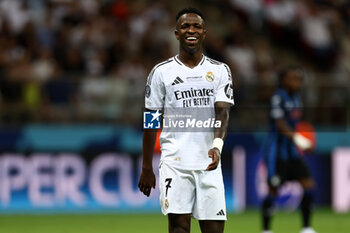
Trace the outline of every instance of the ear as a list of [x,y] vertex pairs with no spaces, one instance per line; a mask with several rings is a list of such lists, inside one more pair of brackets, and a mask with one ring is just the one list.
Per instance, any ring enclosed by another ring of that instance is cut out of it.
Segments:
[[203,32],[203,39],[205,39],[207,34],[207,29],[204,29]]
[[177,29],[174,30],[176,31],[174,31],[176,39],[179,40],[179,33]]

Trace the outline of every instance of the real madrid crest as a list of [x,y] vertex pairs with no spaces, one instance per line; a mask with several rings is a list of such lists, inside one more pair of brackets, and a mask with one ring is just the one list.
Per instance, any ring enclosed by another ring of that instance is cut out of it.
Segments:
[[169,208],[169,204],[168,199],[165,199],[165,209],[168,209]]
[[213,72],[207,72],[206,76],[206,80],[210,82],[214,81],[214,76]]

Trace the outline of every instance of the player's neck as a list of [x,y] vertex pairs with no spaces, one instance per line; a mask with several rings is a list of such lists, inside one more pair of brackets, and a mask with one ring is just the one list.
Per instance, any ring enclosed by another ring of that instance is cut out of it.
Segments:
[[180,50],[179,55],[178,57],[181,62],[188,67],[193,68],[197,66],[200,62],[202,59],[203,55],[201,50],[200,50],[193,54],[186,52],[182,50]]

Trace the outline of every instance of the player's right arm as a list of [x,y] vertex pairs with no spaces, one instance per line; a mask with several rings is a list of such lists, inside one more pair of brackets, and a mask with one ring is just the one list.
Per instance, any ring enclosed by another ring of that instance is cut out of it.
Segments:
[[139,181],[138,186],[141,192],[142,192],[147,196],[149,196],[151,192],[151,188],[155,188],[155,175],[153,171],[153,166],[152,164],[154,148],[156,140],[157,135],[157,131],[153,129],[144,129],[143,136],[142,157],[143,155],[142,168],[142,169]]
[[310,140],[298,133],[295,133],[294,131],[287,122],[284,118],[284,111],[282,107],[282,97],[276,94],[272,97],[271,102],[272,108],[271,113],[271,117],[274,119],[278,132],[284,135],[289,139],[292,140],[295,145],[299,148],[303,150],[308,150],[312,148],[312,143]]
[[[152,188],[155,188],[155,176],[153,170],[152,162],[154,149],[157,136],[157,130],[153,129],[144,129],[143,134],[142,159],[142,169],[138,185],[139,189],[147,196],[149,196]],[[145,110],[148,111],[158,110],[162,110],[164,105],[165,89],[164,85],[162,81],[160,72],[158,71],[156,66],[151,72],[147,80],[146,88],[145,93]]]
[[293,140],[293,136],[294,134],[293,130],[283,118],[278,118],[280,119],[275,119],[275,122],[278,132],[284,135],[291,140]]

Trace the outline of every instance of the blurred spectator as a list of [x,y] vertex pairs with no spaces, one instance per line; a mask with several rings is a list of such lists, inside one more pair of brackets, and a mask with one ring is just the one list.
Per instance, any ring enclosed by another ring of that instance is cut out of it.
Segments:
[[340,57],[339,68],[340,68],[342,72],[340,77],[340,75],[335,76],[337,77],[337,81],[341,83],[346,86],[346,85],[350,83],[350,37],[350,28],[348,28],[341,42],[341,47],[340,52],[341,50]]
[[[114,75],[110,77],[100,76],[92,76],[85,78],[82,82],[79,92],[79,109],[80,119],[86,121],[99,121],[102,117],[104,120],[113,121],[118,120],[119,123],[125,122],[128,117],[129,121],[138,114],[141,108],[140,104],[134,102],[135,99],[140,99],[137,95],[138,91],[133,88],[130,88],[129,81],[120,77]],[[136,107],[138,108],[136,113],[132,110]]]
[[126,62],[121,63],[119,67],[117,75],[118,77],[122,77],[127,80],[129,80],[133,83],[138,83],[135,85],[141,85],[145,84],[145,81],[148,74],[143,64],[142,63],[142,58],[138,56],[134,55],[136,56],[131,56],[124,61]]
[[253,28],[260,28],[262,23],[263,7],[263,1],[261,0],[230,0],[231,3],[237,11],[237,13],[244,17],[246,22],[250,23]]
[[264,102],[269,101],[270,97],[274,90],[274,87],[270,84],[276,82],[276,68],[279,64],[275,61],[275,57],[272,51],[271,45],[267,39],[263,37],[259,37],[255,42],[254,47],[253,46],[256,59],[256,68],[258,75],[257,74],[258,80],[257,79],[258,86],[257,91],[258,101],[255,102]]
[[[272,54],[272,50],[270,42],[264,37],[259,37],[255,42],[254,46],[253,47],[256,55],[256,61],[257,71],[260,74],[266,73],[275,72],[274,66],[276,65],[274,55]],[[259,77],[259,81],[260,80],[266,83],[270,83],[276,81],[269,78],[265,80],[263,77]]]
[[40,113],[40,118],[45,121],[53,122],[57,121],[64,122],[70,121],[73,119],[77,118],[78,113],[77,112],[78,110],[76,100],[77,91],[76,85],[77,83],[73,81],[68,79],[63,72],[62,68],[57,64],[53,66],[53,72],[49,79],[44,83],[42,91],[43,104]]
[[15,34],[19,34],[24,29],[26,24],[31,20],[30,12],[29,11],[28,6],[25,2],[18,0],[2,0],[0,3],[0,7],[1,13],[4,17],[9,23],[11,30],[11,32]]
[[79,94],[80,109],[83,119],[96,121],[97,120],[105,115],[105,103],[107,103],[108,96],[109,92],[108,90],[110,86],[109,80],[105,77],[101,76],[90,76],[83,79],[80,87]]
[[[97,15],[100,7],[100,0],[81,0],[80,3],[82,9],[85,14],[93,16],[93,15]],[[115,2],[118,4],[119,2],[120,1]]]
[[298,13],[301,4],[295,1],[285,0],[275,0],[277,1],[272,1],[266,4],[265,9],[266,18],[268,23],[269,30],[273,39],[276,43],[281,45],[288,46],[288,48],[295,49],[298,42],[298,29],[296,23],[297,23]]
[[243,83],[250,84],[256,83],[257,79],[256,72],[256,57],[251,45],[248,42],[247,37],[243,35],[239,35],[236,39],[236,43],[232,45],[229,45],[226,51],[226,59],[233,70],[232,72],[238,76],[238,81]]
[[333,20],[331,11],[322,11],[320,7],[311,1],[308,1],[307,7],[301,13],[300,19],[301,25],[301,35],[304,45],[305,52],[303,53],[316,62],[319,68],[329,68],[333,64],[333,60],[335,57],[337,43],[333,40],[331,30],[332,20]]
[[213,59],[220,61],[225,61],[226,58],[224,57],[226,46],[224,39],[225,38],[221,38],[215,35],[209,34],[206,39],[205,47],[205,51],[206,55]]
[[348,29],[350,28],[350,2],[346,2],[345,0],[345,2],[340,8],[342,12],[343,19],[345,24]]
[[293,23],[293,22],[296,18],[298,9],[297,8],[297,2],[288,0],[275,0],[277,1],[272,1],[266,5],[265,9],[266,13],[267,20],[282,26],[286,26],[289,24]]
[[54,66],[54,62],[51,49],[49,48],[43,48],[39,51],[38,58],[33,61],[32,66],[32,71],[33,79],[34,79],[40,82],[44,82],[48,80],[53,75],[55,67]]
[[39,44],[47,48],[51,48],[54,46],[55,42],[55,32],[51,16],[50,15],[51,11],[48,10],[42,23],[40,26],[41,27],[37,27],[36,36]]
[[62,61],[61,59],[62,65],[64,70],[70,74],[77,75],[82,75],[85,70],[85,63],[83,59],[82,55],[78,48],[74,47],[68,47],[64,52],[62,55]]

